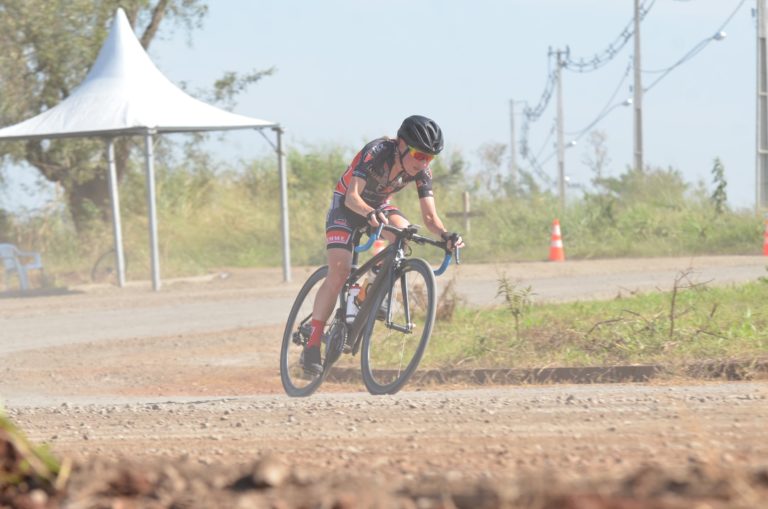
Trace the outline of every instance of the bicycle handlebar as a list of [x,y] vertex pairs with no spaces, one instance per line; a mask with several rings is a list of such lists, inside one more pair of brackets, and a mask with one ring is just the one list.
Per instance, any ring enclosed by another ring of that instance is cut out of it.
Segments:
[[438,269],[433,271],[436,276],[442,275],[447,269],[453,257],[453,252],[456,254],[456,265],[460,264],[460,249],[456,248],[451,252],[446,249],[447,241],[436,241],[430,238],[419,235],[415,233],[415,229],[408,227],[403,229],[381,223],[375,232],[369,235],[368,241],[363,245],[359,245],[354,248],[356,252],[364,252],[371,248],[375,242],[380,237],[383,230],[389,231],[400,237],[404,237],[409,240],[412,240],[419,244],[429,244],[444,249],[446,252],[442,263]]
[[369,235],[368,241],[363,245],[359,245],[354,248],[356,252],[360,253],[368,250],[372,247],[375,242],[379,238],[384,227],[384,223],[380,223],[376,231]]
[[[435,276],[439,276],[443,274],[447,269],[450,264],[452,257],[451,253],[446,253],[444,257],[443,261],[441,265],[437,270],[433,270]],[[457,265],[458,263],[458,255],[457,257]],[[458,254],[458,249],[456,253]]]

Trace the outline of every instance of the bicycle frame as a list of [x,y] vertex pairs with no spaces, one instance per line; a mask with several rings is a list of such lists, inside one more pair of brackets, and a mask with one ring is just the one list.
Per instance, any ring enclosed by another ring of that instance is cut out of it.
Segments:
[[[352,323],[347,330],[348,335],[354,338],[351,352],[354,356],[359,350],[361,339],[361,331],[369,314],[377,311],[372,309],[372,303],[376,301],[380,293],[392,287],[398,263],[405,258],[404,251],[407,240],[413,240],[418,243],[427,243],[440,247],[444,247],[443,243],[424,237],[415,234],[415,230],[411,225],[403,230],[381,224],[375,233],[371,235],[367,243],[362,246],[357,245],[362,235],[362,231],[355,244],[350,275],[345,282],[339,297],[339,310],[336,315],[339,320],[346,316],[347,298],[348,289],[376,265],[382,265],[379,274],[368,291],[366,298]],[[395,233],[395,241],[358,268],[359,253],[369,249],[379,237],[384,228]],[[410,304],[408,298],[408,292],[404,292],[404,305],[406,325],[402,326],[391,322],[391,293],[389,297],[385,326],[403,333],[411,333],[413,326],[410,319]],[[440,268],[433,272],[437,275],[442,274],[447,268],[452,258],[452,253],[447,253]],[[403,275],[402,283],[405,287],[405,276]],[[456,261],[459,263],[458,252]],[[404,230],[407,234],[403,235]]]
[[[355,283],[375,266],[381,264],[379,275],[393,275],[391,268],[397,257],[397,252],[402,249],[401,242],[397,242],[388,246],[379,253],[375,255],[362,266],[358,267],[359,251],[353,251],[352,270],[343,287],[339,297],[339,317],[346,316],[347,294],[350,286]],[[355,338],[351,352],[354,356],[359,350],[361,339],[361,330],[371,310],[371,305],[381,288],[386,287],[382,284],[386,277],[377,277],[368,291],[364,302],[352,323],[348,327],[348,336]]]

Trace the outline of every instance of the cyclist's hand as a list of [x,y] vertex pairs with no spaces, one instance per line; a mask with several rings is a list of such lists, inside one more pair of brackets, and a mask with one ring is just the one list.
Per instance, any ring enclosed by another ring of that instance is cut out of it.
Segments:
[[464,244],[463,240],[460,234],[455,232],[443,232],[441,235],[442,239],[446,242],[446,251],[453,251],[456,249],[463,248]]
[[389,222],[387,216],[386,211],[381,208],[376,208],[367,214],[366,218],[369,225],[374,228],[378,228],[380,224],[388,224]]

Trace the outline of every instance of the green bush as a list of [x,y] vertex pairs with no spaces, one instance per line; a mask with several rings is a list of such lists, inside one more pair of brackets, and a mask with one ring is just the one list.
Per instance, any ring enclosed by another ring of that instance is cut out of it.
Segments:
[[[450,230],[463,231],[467,246],[462,258],[467,262],[530,261],[547,259],[553,218],[560,220],[567,259],[611,257],[717,254],[759,254],[763,223],[751,212],[718,207],[707,190],[693,187],[674,169],[630,170],[616,178],[595,178],[591,189],[580,196],[570,196],[565,212],[560,213],[558,197],[539,188],[531,176],[523,173],[518,184],[497,175],[481,180],[467,174],[464,157],[457,152],[439,157],[433,165],[436,200],[441,217]],[[160,253],[164,276],[192,275],[223,267],[277,266],[282,262],[279,176],[273,154],[228,167],[189,147],[175,159],[169,147],[161,147],[156,173]],[[291,253],[294,265],[318,265],[324,261],[324,220],[335,183],[354,154],[354,149],[338,146],[291,148],[287,154]],[[112,225],[95,219],[87,230],[76,233],[63,204],[24,218],[5,211],[0,218],[0,228],[8,241],[43,252],[48,269],[84,280],[97,256],[112,247]],[[137,160],[120,185],[121,208],[124,243],[129,263],[129,279],[149,277],[147,204],[142,162]],[[394,201],[413,223],[422,223],[415,189],[409,188],[394,196]],[[464,191],[470,191],[472,214],[468,230],[461,216]]]

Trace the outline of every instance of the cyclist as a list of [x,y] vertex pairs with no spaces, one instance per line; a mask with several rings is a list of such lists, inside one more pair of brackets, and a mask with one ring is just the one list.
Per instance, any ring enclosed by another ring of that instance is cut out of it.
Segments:
[[[437,123],[423,116],[413,115],[403,121],[395,139],[384,137],[371,141],[363,147],[337,182],[326,220],[326,237],[328,274],[318,291],[313,307],[311,336],[305,348],[303,359],[305,371],[314,374],[322,373],[320,344],[324,327],[332,312],[340,290],[350,273],[355,231],[366,223],[375,229],[382,223],[404,228],[410,223],[390,201],[390,196],[399,191],[413,180],[416,184],[423,221],[430,231],[441,236],[447,243],[447,249],[460,248],[464,245],[460,234],[447,231],[437,213],[432,188],[432,179],[429,163],[443,150],[443,134]],[[392,242],[393,236],[385,231],[384,237]]]

